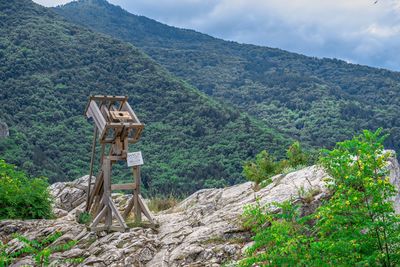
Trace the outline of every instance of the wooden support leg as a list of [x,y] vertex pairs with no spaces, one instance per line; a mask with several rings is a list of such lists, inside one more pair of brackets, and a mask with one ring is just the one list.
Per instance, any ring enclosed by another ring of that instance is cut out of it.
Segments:
[[135,178],[135,183],[136,185],[134,190],[133,191],[134,212],[135,218],[135,223],[141,223],[141,212],[142,214],[140,203],[139,204],[140,186],[141,181],[140,174],[140,166],[135,166],[133,167],[133,171]]
[[94,134],[92,146],[92,152],[90,165],[90,169],[88,183],[87,195],[86,208],[86,212],[89,212],[91,203],[90,202],[91,184],[92,177],[93,173],[93,168],[95,157],[96,144],[97,136],[97,131],[98,131],[96,126],[94,126]]
[[107,156],[104,160],[103,164],[104,188],[103,199],[103,203],[106,208],[105,226],[109,226],[109,228],[112,224],[112,213],[111,208],[109,204],[109,202],[111,195],[111,162],[110,160]]

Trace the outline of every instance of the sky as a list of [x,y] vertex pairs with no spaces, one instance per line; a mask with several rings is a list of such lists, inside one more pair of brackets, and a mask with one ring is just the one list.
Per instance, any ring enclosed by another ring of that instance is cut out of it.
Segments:
[[[120,6],[131,13],[145,16],[173,26],[191,29],[227,40],[279,48],[289,51],[317,57],[339,58],[349,62],[400,71],[400,0],[251,0],[109,0],[110,3]],[[71,1],[65,0],[33,0],[38,3],[47,6],[55,6]]]

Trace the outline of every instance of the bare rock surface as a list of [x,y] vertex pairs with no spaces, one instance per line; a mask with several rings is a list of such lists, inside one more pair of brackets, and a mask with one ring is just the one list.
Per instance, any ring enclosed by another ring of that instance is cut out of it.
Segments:
[[[9,251],[17,250],[22,245],[12,237],[12,233],[20,233],[29,238],[39,239],[56,231],[60,231],[64,234],[57,242],[72,240],[78,240],[77,244],[73,249],[51,255],[52,266],[73,266],[64,260],[74,257],[80,257],[84,260],[79,266],[218,266],[239,259],[244,249],[251,242],[250,233],[243,229],[240,217],[246,204],[254,204],[257,198],[263,204],[274,202],[280,202],[290,199],[295,200],[301,198],[304,192],[312,192],[311,199],[308,206],[304,212],[309,212],[315,209],[327,195],[323,180],[328,176],[322,169],[316,166],[312,166],[284,175],[275,175],[271,184],[257,192],[253,190],[253,184],[249,182],[221,189],[204,189],[193,194],[172,209],[153,215],[160,226],[156,229],[137,227],[123,233],[118,232],[110,233],[101,232],[96,234],[88,231],[85,225],[77,223],[75,218],[77,211],[83,209],[85,204],[85,195],[88,176],[83,177],[73,182],[52,184],[51,191],[56,199],[55,210],[60,218],[52,220],[39,220],[23,221],[9,220],[0,222],[0,239],[7,243]],[[393,158],[389,160],[390,180],[399,190],[400,186],[400,169],[397,160]],[[119,208],[123,209],[129,197],[115,194],[113,198]],[[23,257],[12,266],[32,265],[32,257]],[[396,211],[400,213],[400,193],[394,198]]]

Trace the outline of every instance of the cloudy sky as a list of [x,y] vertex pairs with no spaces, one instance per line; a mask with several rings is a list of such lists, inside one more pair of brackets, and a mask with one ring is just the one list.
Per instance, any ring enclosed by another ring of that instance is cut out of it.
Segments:
[[[312,56],[322,57],[339,58],[350,62],[386,68],[400,71],[400,0],[252,0],[108,0],[112,3],[118,5],[132,13],[146,16],[174,26],[193,29],[224,39],[279,48]],[[33,0],[45,6],[53,6],[70,1],[64,0]]]

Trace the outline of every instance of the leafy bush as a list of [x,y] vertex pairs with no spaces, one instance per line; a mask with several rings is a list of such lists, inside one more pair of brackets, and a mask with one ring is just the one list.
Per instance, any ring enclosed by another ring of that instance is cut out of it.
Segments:
[[278,165],[274,158],[266,151],[264,150],[257,154],[254,162],[249,161],[244,164],[243,169],[243,175],[250,181],[255,182],[257,187],[262,181],[268,181],[272,175],[276,174],[278,169]]
[[89,224],[91,222],[92,218],[91,214],[88,212],[84,211],[80,213],[78,217],[78,223],[83,224]]
[[255,243],[246,252],[246,257],[240,262],[241,266],[265,265],[274,266],[398,266],[400,262],[400,217],[395,214],[391,198],[397,193],[394,187],[389,181],[387,163],[388,154],[383,151],[383,144],[384,138],[379,130],[375,132],[367,131],[351,140],[339,143],[333,151],[325,151],[321,162],[332,178],[327,179],[327,186],[331,194],[330,200],[320,206],[315,213],[301,218],[298,207],[287,202],[274,205],[283,211],[277,215],[270,206],[262,207],[258,204],[254,206],[246,207],[244,214],[245,226],[249,227],[255,234],[254,239]]
[[312,162],[310,156],[302,150],[301,144],[297,141],[290,145],[286,152],[287,159],[285,159],[278,161],[273,157],[265,150],[264,150],[257,154],[255,160],[246,162],[243,167],[243,174],[247,180],[255,182],[257,189],[259,186],[263,187],[267,185],[271,182],[270,178],[274,175],[281,173],[286,173],[294,171],[300,167]]
[[52,200],[48,188],[48,184],[45,178],[28,178],[25,173],[16,169],[14,165],[7,164],[4,160],[0,160],[0,219],[31,219],[48,218],[52,217],[52,210],[51,206]]

